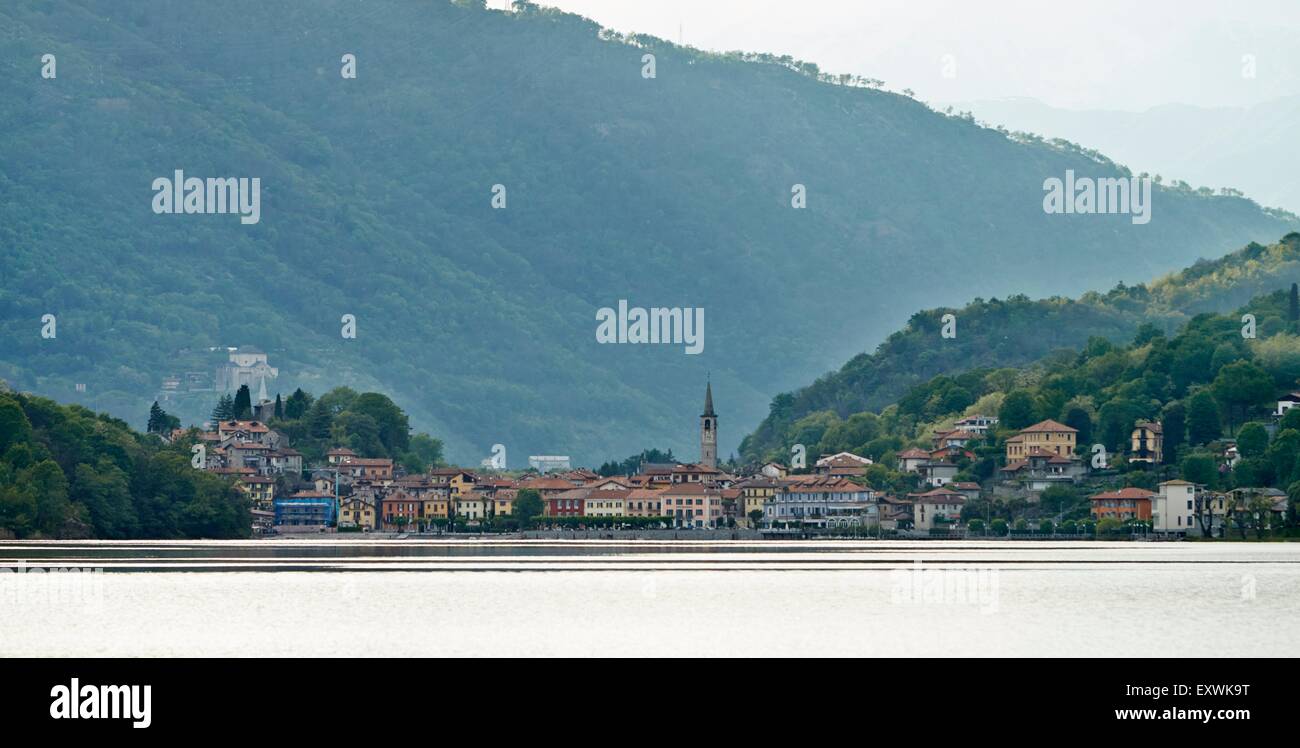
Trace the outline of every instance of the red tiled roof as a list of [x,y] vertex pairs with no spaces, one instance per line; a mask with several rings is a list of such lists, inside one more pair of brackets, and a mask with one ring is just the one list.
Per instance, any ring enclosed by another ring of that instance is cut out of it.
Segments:
[[964,495],[946,488],[938,488],[921,494],[909,494],[908,497],[913,503],[964,503],[965,499]]
[[1149,499],[1157,494],[1135,487],[1127,487],[1118,491],[1106,492],[1093,495],[1089,497],[1092,500],[1121,499]]
[[1020,434],[1035,432],[1060,432],[1077,433],[1077,430],[1064,424],[1048,419],[1033,425],[1021,431]]

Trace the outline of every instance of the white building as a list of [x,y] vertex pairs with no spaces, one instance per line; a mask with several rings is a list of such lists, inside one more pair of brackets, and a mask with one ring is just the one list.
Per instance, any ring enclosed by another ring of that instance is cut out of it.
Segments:
[[216,371],[216,387],[218,391],[233,391],[246,384],[251,391],[265,398],[267,380],[273,380],[278,377],[278,368],[269,366],[266,354],[251,348],[242,348],[229,351],[228,362]]
[[826,478],[782,486],[764,504],[764,519],[766,523],[801,521],[805,524],[827,527],[879,524],[879,516],[876,495],[873,489],[846,479]]
[[982,435],[987,434],[988,430],[998,423],[998,418],[989,416],[979,415],[964,417],[954,424],[955,429],[971,432]]
[[963,494],[944,488],[939,488],[925,493],[908,495],[913,507],[913,527],[917,530],[929,530],[936,526],[936,520],[941,518],[952,523],[957,523],[966,500]]
[[1201,489],[1195,484],[1181,480],[1165,481],[1159,485],[1159,493],[1152,497],[1152,519],[1153,533],[1183,534],[1196,529],[1196,492]]
[[920,469],[925,485],[935,488],[945,486],[953,480],[959,471],[956,464],[945,461],[930,461],[921,465]]
[[1283,415],[1290,409],[1300,403],[1300,392],[1292,392],[1278,399],[1277,403],[1277,407],[1274,414],[1279,417]]

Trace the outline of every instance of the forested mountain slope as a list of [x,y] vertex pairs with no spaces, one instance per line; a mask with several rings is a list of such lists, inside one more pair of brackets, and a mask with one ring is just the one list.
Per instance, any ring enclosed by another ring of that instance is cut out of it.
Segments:
[[[1240,198],[1157,187],[1150,224],[1134,225],[1127,215],[1046,215],[1042,207],[1044,178],[1126,173],[1093,153],[1022,139],[935,112],[904,95],[819,80],[815,65],[761,56],[711,55],[650,38],[622,39],[581,18],[524,5],[515,14],[450,3],[252,0],[222,3],[25,0],[0,7],[0,376],[15,387],[105,410],[140,425],[165,376],[213,365],[204,352],[220,346],[257,346],[281,371],[274,389],[325,391],[340,385],[386,393],[410,412],[412,426],[444,439],[449,459],[472,463],[501,441],[515,467],[531,453],[568,454],[585,464],[658,445],[691,456],[703,379],[712,373],[725,456],[778,393],[877,343],[919,308],[1017,293],[1044,296],[1145,279],[1253,240],[1268,241],[1296,227],[1295,219]],[[636,306],[698,307],[706,310],[706,349],[693,357],[677,345],[599,345],[594,313],[621,300]],[[150,185],[179,169],[192,176],[261,178],[261,215],[254,225],[229,215],[157,215]],[[213,400],[205,395],[180,415],[186,423],[205,418]],[[790,207],[794,184],[807,186],[807,209]],[[45,314],[58,318],[57,338],[40,337]],[[357,78],[340,76],[344,54],[356,55]],[[57,57],[57,78],[40,76],[44,54]],[[339,335],[346,313],[358,320],[355,340]],[[506,208],[492,209],[493,185],[507,188]],[[642,77],[647,52],[656,55],[656,77]]]
[[[1144,323],[1171,335],[1197,314],[1232,310],[1257,297],[1300,280],[1300,234],[1292,233],[1270,246],[1252,244],[1217,260],[1199,262],[1182,271],[1164,276],[1149,284],[1116,287],[1107,293],[1087,293],[1077,299],[1056,297],[1034,301],[1021,294],[1005,299],[977,300],[961,308],[935,308],[916,313],[904,329],[894,333],[872,353],[855,356],[838,371],[823,376],[807,387],[775,397],[767,419],[743,442],[742,455],[752,461],[781,452],[799,421],[826,410],[843,419],[862,411],[877,411],[903,398],[910,389],[941,373],[952,376],[969,370],[1024,366],[1055,350],[1080,348],[1093,336],[1126,343]],[[941,336],[942,316],[952,312],[957,320],[957,337],[948,340]]]

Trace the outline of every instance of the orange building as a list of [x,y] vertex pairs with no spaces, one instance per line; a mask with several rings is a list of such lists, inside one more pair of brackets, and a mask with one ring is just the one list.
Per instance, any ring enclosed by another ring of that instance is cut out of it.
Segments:
[[1142,520],[1150,520],[1152,516],[1152,500],[1155,494],[1139,488],[1129,487],[1117,491],[1100,493],[1089,497],[1091,502],[1091,515],[1093,519],[1112,518],[1121,521],[1133,519]]

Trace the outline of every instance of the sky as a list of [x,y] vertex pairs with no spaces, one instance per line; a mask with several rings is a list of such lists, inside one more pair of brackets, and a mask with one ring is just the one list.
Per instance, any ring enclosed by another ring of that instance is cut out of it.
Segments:
[[[786,54],[818,64],[824,72],[856,74],[884,80],[889,90],[913,89],[920,100],[936,103],[1027,96],[1061,108],[1139,111],[1161,104],[1178,103],[1206,106],[1248,106],[1300,92],[1300,0],[1098,0],[1070,3],[1039,0],[593,0],[537,0],[541,3],[579,14],[619,31],[647,33],[711,51],[742,50]],[[491,7],[504,7],[508,0],[488,0]]]

